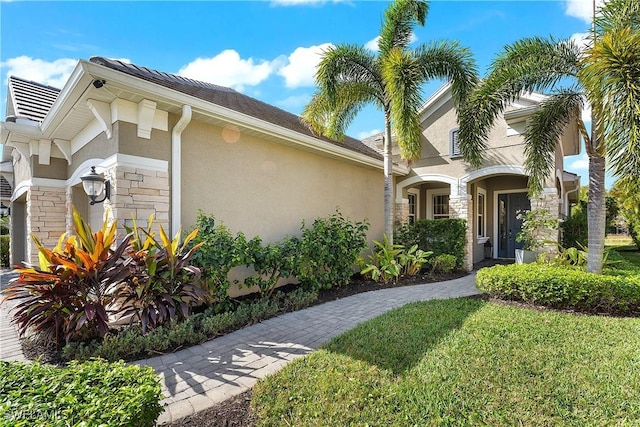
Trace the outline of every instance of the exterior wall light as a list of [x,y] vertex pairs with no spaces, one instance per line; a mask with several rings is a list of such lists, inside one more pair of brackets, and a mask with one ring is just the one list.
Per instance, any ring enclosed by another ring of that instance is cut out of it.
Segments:
[[0,217],[3,218],[4,218],[10,215],[10,207],[5,206],[3,203],[0,203]]
[[[97,203],[101,203],[110,198],[110,182],[106,180],[100,175],[96,173],[95,166],[92,166],[90,172],[86,173],[80,177],[85,193],[90,197],[90,205],[93,205]],[[104,192],[104,197],[99,200],[96,199]]]

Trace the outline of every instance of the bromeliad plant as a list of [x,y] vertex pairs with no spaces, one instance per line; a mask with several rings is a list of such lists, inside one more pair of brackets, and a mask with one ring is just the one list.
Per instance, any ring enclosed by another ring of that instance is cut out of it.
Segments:
[[197,244],[188,249],[189,243],[198,235],[198,229],[193,230],[180,244],[181,232],[177,232],[173,239],[169,238],[161,225],[159,229],[160,242],[156,239],[155,232],[151,231],[153,222],[153,214],[147,222],[147,229],[139,228],[134,219],[132,228],[124,227],[133,236],[130,257],[136,261],[137,271],[132,280],[126,283],[117,294],[122,305],[122,317],[131,316],[131,321],[140,320],[143,333],[169,321],[188,318],[192,306],[203,302],[207,293],[193,283],[193,279],[200,276],[200,269],[190,264],[190,260],[203,243]]
[[421,269],[433,252],[420,250],[417,245],[411,246],[407,251],[403,245],[397,244],[391,244],[385,234],[383,242],[373,241],[376,246],[369,257],[370,263],[366,263],[361,258],[361,274],[366,277],[370,277],[373,281],[385,283],[396,279],[402,274],[409,276],[415,276]]
[[114,310],[115,292],[119,286],[130,278],[131,259],[125,256],[130,247],[130,235],[112,249],[116,241],[116,223],[109,224],[105,221],[101,229],[94,233],[89,225],[74,208],[73,213],[75,236],[61,236],[56,247],[52,250],[45,248],[33,234],[32,237],[39,251],[39,267],[17,267],[16,272],[20,274],[4,292],[4,301],[9,300],[18,300],[13,318],[18,325],[20,334],[24,335],[29,329],[42,334],[51,340],[58,346],[73,339],[90,339],[103,336],[109,331],[109,316]]

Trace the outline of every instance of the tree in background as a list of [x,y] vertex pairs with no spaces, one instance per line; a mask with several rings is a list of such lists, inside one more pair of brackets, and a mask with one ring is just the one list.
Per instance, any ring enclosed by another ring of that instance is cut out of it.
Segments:
[[[459,134],[460,149],[465,159],[476,167],[481,165],[489,132],[498,115],[524,92],[547,92],[548,96],[533,115],[525,131],[525,168],[529,178],[529,189],[532,196],[538,195],[553,167],[555,151],[560,137],[568,124],[574,123],[580,131],[589,159],[589,202],[587,206],[588,244],[589,249],[587,271],[602,273],[605,235],[605,158],[616,176],[638,180],[640,174],[640,0],[610,0],[601,8],[593,23],[593,30],[585,50],[573,41],[536,37],[523,39],[505,47],[491,65],[489,75],[475,90],[461,115]],[[590,134],[581,118],[581,111],[587,103],[592,107],[592,123]]]
[[630,236],[638,249],[640,249],[640,181],[627,178],[616,180],[611,192],[612,196],[616,199],[621,214],[625,221],[629,231]]
[[[588,221],[587,217],[588,195],[588,186],[582,186],[579,192],[579,199],[576,205],[572,207],[570,214],[561,224],[562,234],[562,245],[564,248],[577,247],[587,247],[588,241]],[[614,225],[619,213],[618,203],[613,195],[605,195],[605,202],[606,208],[605,227],[607,230],[611,229]]]
[[379,52],[373,52],[362,46],[344,44],[333,47],[324,52],[316,74],[317,91],[302,113],[303,118],[314,132],[336,140],[343,140],[347,127],[364,106],[371,103],[383,111],[385,120],[384,148],[384,205],[385,235],[393,242],[393,225],[392,144],[392,135],[396,138],[403,159],[416,160],[421,156],[421,134],[418,111],[422,102],[421,85],[430,79],[439,78],[450,81],[455,105],[460,106],[477,80],[475,63],[469,50],[452,41],[441,41],[419,46],[414,49],[409,48],[414,26],[424,26],[429,4],[423,0],[396,0],[386,11],[378,42]]

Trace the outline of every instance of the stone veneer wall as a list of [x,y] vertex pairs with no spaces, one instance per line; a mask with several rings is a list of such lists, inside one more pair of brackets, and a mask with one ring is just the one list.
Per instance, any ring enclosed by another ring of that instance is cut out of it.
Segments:
[[[560,200],[557,193],[554,191],[547,190],[544,194],[535,199],[531,199],[531,210],[543,209],[547,209],[552,217],[558,218],[560,211]],[[544,240],[551,242],[559,242],[559,230],[547,229],[546,231],[541,233]],[[543,246],[541,250],[548,253],[553,254],[557,253],[557,245],[553,243],[548,243]]]
[[465,254],[463,264],[463,268],[467,271],[471,271],[473,267],[473,207],[466,195],[461,197],[450,197],[449,202],[450,214],[450,218],[457,218],[467,220]]
[[34,186],[27,189],[26,202],[27,216],[26,221],[27,255],[29,259],[27,261],[33,264],[37,264],[38,260],[38,251],[37,247],[31,238],[31,232],[35,235],[45,247],[50,248],[55,247],[61,235],[67,231],[67,222],[69,207],[69,203],[67,200],[67,190],[62,188],[43,186]]
[[123,223],[130,225],[134,216],[140,225],[144,227],[150,215],[154,213],[154,230],[160,225],[169,233],[170,194],[169,185],[169,176],[167,172],[149,170],[141,168],[120,167],[116,166],[106,171],[105,176],[111,183],[111,199],[105,202],[107,206],[111,208],[111,217],[116,219],[120,228]]
[[395,208],[394,223],[401,223],[403,224],[408,222],[409,216],[409,206],[408,199],[403,199],[401,203],[396,203]]

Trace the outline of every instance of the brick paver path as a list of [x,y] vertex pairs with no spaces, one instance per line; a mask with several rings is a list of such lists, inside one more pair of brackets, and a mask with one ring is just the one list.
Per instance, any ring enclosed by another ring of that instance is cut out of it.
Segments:
[[212,406],[249,389],[260,379],[278,370],[293,359],[307,354],[332,338],[352,328],[356,325],[395,308],[411,302],[473,295],[479,293],[475,286],[475,273],[457,279],[437,283],[379,290],[360,294],[279,316],[181,351],[136,362],[141,365],[152,366],[162,378],[165,410],[158,420],[160,424],[181,418]]
[[[11,301],[4,304],[0,305],[0,360],[17,361],[25,361],[20,342],[18,338],[17,331],[15,325],[10,322],[10,315],[9,310],[15,303]],[[1,270],[0,273],[0,291],[6,288],[10,279],[16,276],[16,275],[5,270]],[[2,300],[2,296],[0,294],[0,301]]]

